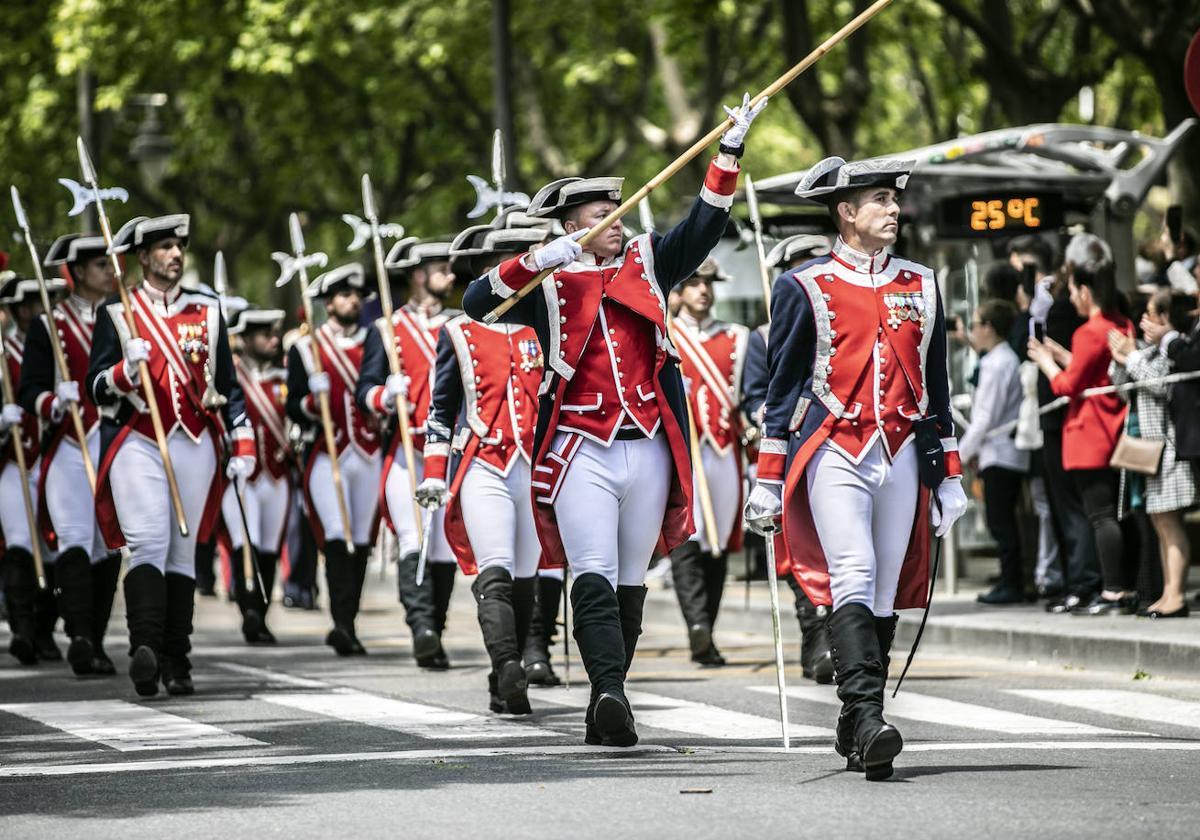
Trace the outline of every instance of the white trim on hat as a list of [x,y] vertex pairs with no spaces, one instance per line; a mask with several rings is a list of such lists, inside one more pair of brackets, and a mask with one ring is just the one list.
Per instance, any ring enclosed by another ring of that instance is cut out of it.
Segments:
[[239,313],[234,325],[228,326],[228,335],[238,335],[244,333],[247,327],[252,326],[280,327],[285,317],[285,312],[280,309],[260,309],[251,307]]
[[785,264],[793,260],[798,253],[806,251],[812,256],[823,256],[832,252],[832,245],[828,237],[817,234],[795,234],[778,242],[765,257],[768,266],[775,267]]
[[107,244],[102,236],[93,236],[71,233],[58,237],[47,250],[42,263],[46,267],[54,267],[75,262],[80,259],[79,252],[99,252],[93,256],[103,255],[107,254]]
[[360,263],[353,262],[335,268],[318,275],[309,286],[307,290],[308,296],[315,299],[322,298],[329,294],[334,287],[341,285],[347,285],[352,288],[365,292],[366,280],[364,269]]

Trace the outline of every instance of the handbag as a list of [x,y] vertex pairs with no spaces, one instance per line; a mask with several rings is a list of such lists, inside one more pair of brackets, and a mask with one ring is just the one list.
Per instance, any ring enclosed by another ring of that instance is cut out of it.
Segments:
[[1149,440],[1129,434],[1129,417],[1134,412],[1128,412],[1126,418],[1124,427],[1108,463],[1111,468],[1125,470],[1144,475],[1153,476],[1159,474],[1165,448],[1165,440]]

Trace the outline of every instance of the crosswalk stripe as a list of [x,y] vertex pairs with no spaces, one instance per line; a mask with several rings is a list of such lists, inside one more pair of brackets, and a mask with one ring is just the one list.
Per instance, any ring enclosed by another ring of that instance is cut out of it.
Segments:
[[263,742],[165,712],[121,700],[90,700],[82,701],[0,704],[0,711],[27,718],[86,740],[93,741],[123,752],[169,749],[178,750],[262,746]]
[[511,720],[488,717],[374,695],[347,688],[336,688],[328,691],[305,693],[275,693],[254,695],[254,699],[342,720],[401,732],[428,739],[461,740],[562,737],[562,733]]
[[[707,704],[638,691],[628,691],[627,696],[633,708],[636,724],[662,730],[681,732],[721,740],[755,740],[780,738],[781,730],[778,720],[725,709]],[[555,704],[585,710],[589,701],[589,691],[585,688],[569,690],[560,687],[538,690],[532,697],[536,700],[545,700]],[[789,733],[796,738],[829,738],[834,734],[831,729],[813,726],[793,725]]]
[[331,688],[332,686],[328,683],[317,680],[296,676],[282,672],[229,662],[218,662],[213,663],[216,667],[230,672],[261,679],[269,685],[283,685],[295,688],[308,688],[312,689]]
[[1038,690],[1010,689],[1007,693],[1035,700],[1078,708],[1114,716],[1200,729],[1200,702],[1191,702],[1163,696],[1128,690]]
[[[977,729],[1012,735],[1062,735],[1085,736],[1114,735],[1142,735],[1146,734],[1109,729],[1076,722],[1037,717],[954,700],[912,693],[905,691],[895,697],[887,697],[885,707],[887,716],[897,718],[964,728]],[[787,689],[788,698],[828,705],[841,705],[833,689],[813,686],[792,686]],[[762,693],[775,694],[776,688],[763,686],[751,686],[750,690]]]

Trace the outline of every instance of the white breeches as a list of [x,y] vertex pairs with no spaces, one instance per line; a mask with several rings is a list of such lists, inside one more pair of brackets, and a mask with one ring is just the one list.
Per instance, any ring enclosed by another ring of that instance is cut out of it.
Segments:
[[[735,527],[740,526],[740,516],[739,501],[741,493],[741,485],[737,467],[737,450],[732,446],[724,456],[707,444],[701,444],[701,459],[711,499],[718,541],[720,550],[726,549]],[[690,539],[698,541],[705,553],[710,551],[708,533],[703,516],[699,485],[699,472],[693,469],[693,513],[696,532]]]
[[[381,460],[378,454],[367,457],[352,447],[348,447],[339,455],[340,478],[348,516],[350,521],[352,542],[357,546],[367,546],[370,542],[372,525],[377,512]],[[324,450],[317,450],[309,476],[309,494],[327,540],[345,540],[343,523],[335,492],[330,459]]]
[[[94,501],[90,492],[82,454],[74,437],[68,437],[60,442],[51,460],[45,483],[46,506],[57,538],[60,553],[74,547],[86,549],[93,563],[99,562],[109,553],[97,524]],[[99,468],[99,428],[94,428],[86,439],[93,466]]]
[[[0,527],[3,531],[4,540],[8,546],[32,551],[32,541],[28,517],[20,482],[19,472],[16,460],[11,458],[0,473]],[[37,485],[40,467],[40,461],[28,466],[27,479],[36,522],[37,502]]]
[[608,449],[588,439],[583,440],[567,470],[554,506],[560,536],[572,573],[576,578],[586,573],[602,574],[612,585],[641,585],[661,531],[674,468],[668,443],[662,434],[653,439],[615,440]]
[[[402,452],[398,451],[387,477],[385,488],[388,510],[397,538],[400,556],[418,552],[420,548],[414,510],[412,487]],[[444,508],[439,508],[430,514],[424,513],[425,527],[431,528],[427,562],[442,563],[454,563],[455,559],[444,532]],[[415,483],[419,484],[423,477],[423,455],[414,452],[414,466],[417,474]]]
[[472,551],[480,571],[493,566],[499,566],[507,570],[512,578],[528,578],[536,574],[540,556],[540,546],[534,520],[530,490],[530,465],[519,457],[505,478],[477,460],[470,465],[458,492],[462,513]]
[[[259,553],[277,554],[281,549],[291,504],[290,486],[287,477],[276,479],[263,471],[257,478],[246,484],[242,492],[242,497],[245,513],[245,527],[251,546]],[[233,482],[226,487],[222,501],[222,516],[234,550],[241,549],[244,541],[242,513],[239,507]]]
[[880,617],[892,616],[899,579],[915,516],[919,488],[915,447],[911,444],[903,448],[893,464],[889,462],[883,446],[877,439],[860,464],[856,465],[827,443],[819,447],[805,469],[810,508],[819,540],[827,562],[834,610],[851,603],[864,604]]
[[178,485],[188,531],[186,538],[180,534],[162,461],[156,443],[136,432],[130,433],[116,454],[109,472],[111,490],[116,512],[129,552],[129,568],[149,564],[162,571],[194,577],[197,533],[217,466],[214,448],[208,431],[204,432],[199,441],[193,441],[180,430],[168,436],[167,446]]

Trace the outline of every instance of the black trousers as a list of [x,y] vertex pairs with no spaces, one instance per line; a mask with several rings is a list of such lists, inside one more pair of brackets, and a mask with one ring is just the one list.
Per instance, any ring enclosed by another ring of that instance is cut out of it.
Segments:
[[[1138,555],[1136,543],[1127,546],[1122,526],[1117,517],[1119,478],[1117,471],[1107,468],[1086,470],[1075,470],[1071,472],[1093,533],[1103,575],[1104,587],[1111,591],[1133,591],[1137,589]],[[1136,530],[1131,536],[1136,542]]]
[[1000,466],[991,466],[980,471],[984,487],[985,512],[988,530],[997,544],[1001,579],[1003,586],[1020,593],[1024,588],[1023,566],[1021,556],[1021,543],[1017,520],[1017,509],[1021,494],[1023,474]]
[[1045,429],[1042,453],[1045,483],[1059,546],[1059,557],[1063,567],[1064,587],[1069,592],[1081,595],[1091,595],[1100,589],[1101,582],[1093,532],[1081,502],[1074,478],[1064,470],[1062,463],[1062,433],[1060,429]]

